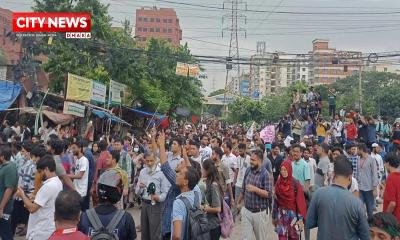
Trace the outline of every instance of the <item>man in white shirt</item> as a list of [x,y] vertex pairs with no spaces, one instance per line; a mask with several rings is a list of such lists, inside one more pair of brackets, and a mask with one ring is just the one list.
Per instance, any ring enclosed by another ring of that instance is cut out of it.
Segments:
[[332,127],[333,132],[336,139],[338,143],[341,143],[342,141],[342,137],[343,123],[340,119],[339,113],[335,115],[335,120]]
[[26,196],[22,188],[19,187],[16,194],[23,200],[25,207],[30,213],[26,238],[28,240],[39,240],[48,239],[55,230],[54,214],[55,210],[55,200],[59,192],[62,191],[62,183],[55,173],[56,166],[53,157],[50,155],[46,155],[40,159],[37,164],[37,170],[44,181],[43,184],[37,193],[33,202]]
[[379,147],[380,147],[377,143],[373,143],[372,146],[373,149],[372,150],[371,155],[376,161],[378,169],[378,180],[377,193],[376,200],[380,202],[381,200],[381,192],[380,192],[383,176],[385,172],[383,160],[380,154],[379,153]]
[[199,149],[200,154],[203,160],[208,159],[210,159],[212,154],[212,149],[208,146],[209,144],[209,139],[207,135],[203,135],[201,139],[201,145]]
[[238,171],[237,180],[235,186],[235,202],[237,205],[237,200],[239,195],[242,191],[242,186],[245,173],[248,167],[249,169],[250,165],[250,157],[246,152],[246,144],[242,143],[238,145],[239,154],[237,157],[237,161]]
[[230,178],[233,182],[233,186],[236,182],[236,181],[238,170],[237,160],[236,156],[232,153],[232,143],[228,141],[228,142],[223,143],[222,147],[224,152],[224,154],[221,160],[224,163],[229,166],[229,174]]
[[[75,162],[73,170],[73,174],[68,175],[73,181],[76,190],[81,196],[83,198],[87,195],[88,183],[89,163],[88,159],[84,156],[83,151],[83,143],[81,142],[76,142],[71,144],[71,149],[75,157]],[[88,210],[86,209],[82,209],[82,211]],[[81,206],[84,207],[84,205]]]

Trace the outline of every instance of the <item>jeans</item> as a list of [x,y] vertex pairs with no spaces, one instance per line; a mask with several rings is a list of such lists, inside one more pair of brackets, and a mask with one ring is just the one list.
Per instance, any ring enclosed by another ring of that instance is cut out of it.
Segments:
[[384,151],[389,152],[389,144],[391,143],[384,141],[380,140],[379,142],[384,146]]
[[324,136],[318,136],[318,143],[320,144],[324,142],[325,138]]
[[368,218],[371,218],[373,214],[373,210],[375,207],[375,199],[373,195],[373,191],[361,191],[360,189],[360,198],[362,202],[366,205],[366,207]]
[[11,224],[10,220],[12,219],[6,220],[0,217],[0,239],[5,240],[13,240],[13,236],[11,228]]
[[329,116],[334,117],[336,113],[336,105],[329,105]]
[[235,200],[235,204],[237,204],[238,199],[239,195],[242,191],[242,188],[240,187],[235,186],[235,195],[234,196]]

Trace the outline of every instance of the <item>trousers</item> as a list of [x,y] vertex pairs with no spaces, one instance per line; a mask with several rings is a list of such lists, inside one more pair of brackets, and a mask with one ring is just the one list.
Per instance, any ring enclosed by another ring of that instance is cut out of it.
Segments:
[[366,207],[368,218],[371,218],[373,214],[373,211],[375,203],[375,199],[373,195],[373,191],[361,191],[360,189],[360,198],[362,202],[366,205]]
[[242,215],[242,223],[243,227],[242,236],[242,240],[251,240],[255,238],[257,240],[263,240],[268,239],[267,236],[267,232],[269,216],[266,211],[266,210],[260,212],[254,213],[250,212],[249,210],[244,207],[243,207],[241,211]]
[[159,203],[159,202],[154,205],[152,205],[146,201],[143,201],[142,206],[140,220],[141,218],[141,239],[144,240],[157,240],[161,239],[161,217],[163,205],[163,203]]

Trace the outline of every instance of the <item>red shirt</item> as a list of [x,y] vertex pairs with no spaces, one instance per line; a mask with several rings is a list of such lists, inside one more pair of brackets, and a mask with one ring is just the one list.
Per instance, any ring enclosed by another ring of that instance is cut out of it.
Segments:
[[350,124],[346,126],[347,134],[347,139],[352,140],[354,140],[356,138],[357,134],[357,129],[355,125],[356,124]]
[[398,219],[396,220],[400,221],[400,172],[393,172],[395,173],[390,173],[388,177],[387,177],[385,190],[384,195],[383,210],[385,213],[387,209],[390,202],[395,202],[396,206],[393,212],[393,215]]
[[76,229],[78,228],[73,228],[69,229],[59,229],[54,232],[50,237],[49,240],[90,240],[90,238],[81,232]]

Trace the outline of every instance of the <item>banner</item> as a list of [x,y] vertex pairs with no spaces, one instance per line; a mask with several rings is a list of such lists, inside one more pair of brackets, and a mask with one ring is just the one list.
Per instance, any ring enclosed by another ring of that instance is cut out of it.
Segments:
[[109,98],[111,101],[111,103],[117,104],[121,104],[124,97],[124,93],[126,88],[126,85],[122,84],[112,80],[110,80],[110,85],[109,94],[110,94]]
[[273,125],[267,125],[260,133],[260,137],[263,139],[264,143],[273,143],[275,139],[275,126]]
[[87,102],[91,101],[93,84],[92,80],[83,77],[68,73],[68,79],[67,86],[66,99],[68,100],[83,101]]
[[177,62],[176,71],[176,75],[178,75],[187,77],[188,76],[188,72],[189,68],[188,64],[179,62]]
[[189,66],[188,64],[189,72],[189,76],[192,77],[197,77],[200,73],[200,69],[198,65],[196,64],[190,64]]
[[68,114],[80,117],[84,117],[85,113],[85,106],[77,103],[65,101],[64,104],[63,112],[64,114]]
[[93,85],[91,101],[95,102],[96,103],[105,103],[106,95],[106,87],[105,85],[95,81],[93,81]]

